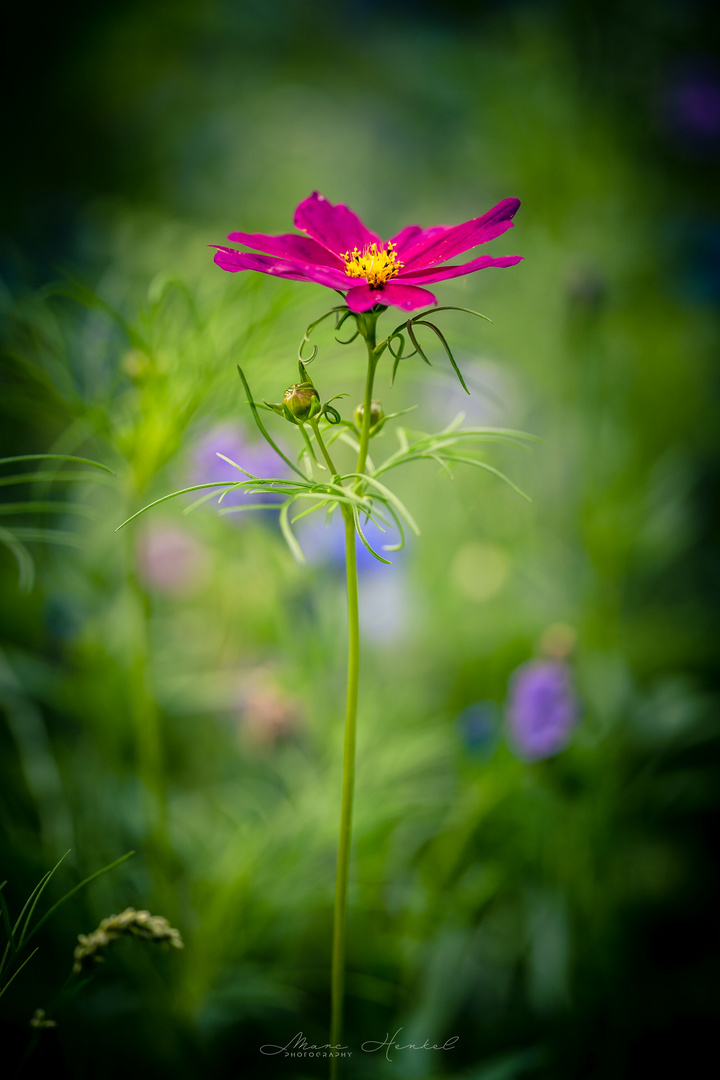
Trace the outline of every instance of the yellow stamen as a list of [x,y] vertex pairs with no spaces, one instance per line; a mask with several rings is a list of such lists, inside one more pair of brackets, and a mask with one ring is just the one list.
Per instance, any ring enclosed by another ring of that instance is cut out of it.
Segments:
[[378,249],[378,245],[374,243],[360,251],[356,246],[351,253],[347,251],[344,256],[346,263],[345,271],[348,276],[366,279],[371,288],[381,287],[388,279],[396,275],[404,264],[398,261],[393,242],[389,242],[386,247]]

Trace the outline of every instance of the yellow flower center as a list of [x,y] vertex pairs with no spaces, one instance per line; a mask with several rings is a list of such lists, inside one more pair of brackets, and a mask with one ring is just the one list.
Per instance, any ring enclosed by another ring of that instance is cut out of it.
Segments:
[[351,253],[347,251],[344,256],[346,263],[345,271],[348,276],[366,279],[371,288],[381,287],[388,279],[396,275],[404,264],[397,261],[397,256],[392,241],[386,247],[378,249],[378,245],[374,243],[360,251],[356,246]]

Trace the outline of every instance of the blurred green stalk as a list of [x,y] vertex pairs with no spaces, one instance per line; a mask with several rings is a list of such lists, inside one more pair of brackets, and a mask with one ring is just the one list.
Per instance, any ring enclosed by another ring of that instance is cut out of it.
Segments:
[[148,827],[148,839],[156,857],[166,872],[169,855],[169,842],[167,826],[167,787],[164,763],[163,743],[159,711],[150,687],[150,644],[148,637],[149,600],[132,569],[128,575],[127,587],[133,611],[134,632],[132,638],[128,672],[129,682],[128,690],[134,727],[138,774],[144,795]]

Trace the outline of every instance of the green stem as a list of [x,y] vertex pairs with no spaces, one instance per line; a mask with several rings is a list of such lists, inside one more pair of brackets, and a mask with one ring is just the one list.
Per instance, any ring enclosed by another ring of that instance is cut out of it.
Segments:
[[[354,787],[356,731],[359,673],[359,621],[355,522],[352,510],[344,505],[345,542],[348,608],[348,675],[344,751],[342,802],[334,910],[331,986],[331,1045],[338,1054],[342,1038],[345,968],[347,901]],[[366,467],[370,434],[372,393],[376,367],[382,348],[376,348],[375,328],[378,314],[358,319],[358,327],[366,342],[368,353],[368,365],[365,389],[363,420],[356,473],[362,474]],[[318,443],[328,466],[335,475],[336,470],[320,436],[318,429],[314,428]],[[330,1079],[337,1080],[340,1073],[340,1058],[335,1056],[330,1059]],[[357,480],[356,487],[363,481]]]
[[[359,619],[354,517],[352,511],[344,507],[348,613],[348,670],[341,819],[335,893],[331,985],[331,1047],[340,1048],[342,1035],[347,897],[354,786],[356,729],[359,671]],[[339,1076],[340,1059],[334,1055],[331,1059],[330,1077],[334,1080]]]
[[376,353],[375,330],[375,322],[367,328],[367,333],[363,335],[366,341],[368,352],[368,365],[363,406],[363,419],[358,460],[356,471],[360,473],[364,473],[367,460],[371,422],[371,413],[372,395],[375,372],[379,357]]
[[318,446],[332,476],[338,475],[338,471],[329,453],[321,434],[317,420],[314,418],[308,421],[314,433]]

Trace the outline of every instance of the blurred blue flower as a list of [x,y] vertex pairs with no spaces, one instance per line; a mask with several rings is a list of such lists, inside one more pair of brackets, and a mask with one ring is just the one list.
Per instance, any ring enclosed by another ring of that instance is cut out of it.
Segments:
[[[405,637],[413,615],[415,599],[407,578],[405,566],[406,549],[396,552],[383,551],[383,545],[398,543],[398,534],[395,530],[382,533],[372,522],[363,524],[363,531],[368,541],[377,552],[390,560],[390,564],[384,563],[373,557],[356,535],[356,554],[358,575],[362,582],[359,598],[361,631],[364,637],[376,644],[387,644]],[[304,519],[294,527],[308,563],[344,575],[345,567],[345,541],[344,524],[341,516],[337,511],[327,523],[325,513],[319,512]]]
[[[190,484],[199,484],[217,481],[241,481],[248,479],[230,464],[216,455],[221,453],[255,476],[264,479],[284,477],[288,474],[287,466],[264,440],[250,441],[239,424],[226,422],[217,425],[200,437],[191,450]],[[223,497],[222,507],[240,506],[247,502],[270,504],[281,502],[282,496],[264,493],[249,496],[242,491],[236,490]],[[237,520],[244,520],[245,514],[230,515]]]
[[517,668],[510,681],[506,713],[510,744],[519,757],[528,761],[537,761],[557,754],[567,746],[579,716],[579,701],[572,686],[568,665],[559,660],[538,660],[526,663]]
[[[328,522],[324,513],[320,511],[305,518],[295,526],[298,538],[308,563],[333,567],[343,573],[345,565],[345,539],[344,524],[341,516],[337,511]],[[379,561],[369,552],[360,539],[356,536],[356,556],[359,577],[382,573],[383,580],[387,580],[387,575],[395,573],[405,557],[407,548],[394,552],[383,551],[384,546],[396,544],[399,538],[397,531],[388,529],[384,534],[371,522],[362,524],[363,532],[368,542],[378,554],[390,560],[390,565]]]
[[496,703],[489,701],[478,701],[463,709],[457,716],[456,721],[459,735],[462,743],[467,752],[472,756],[485,758],[490,756],[496,745],[498,732],[500,727],[499,709]]

